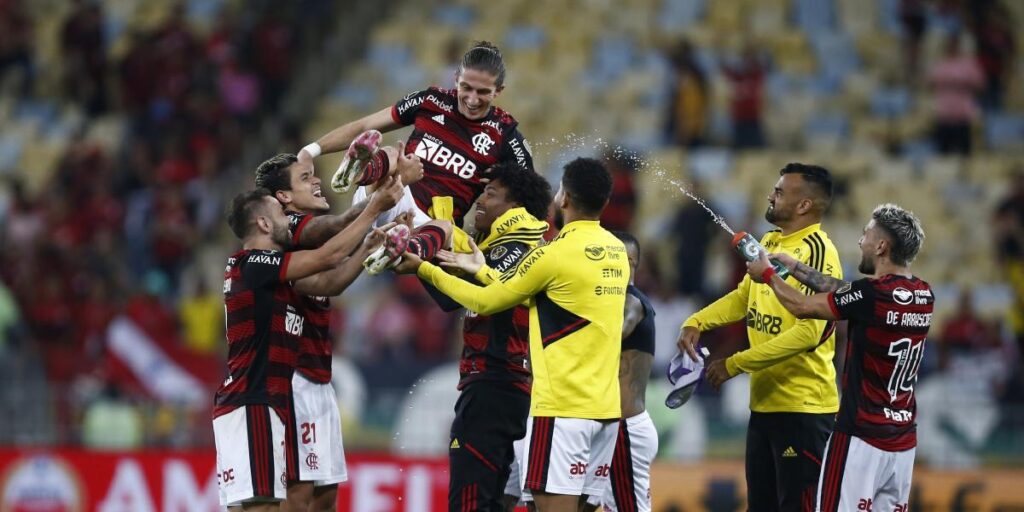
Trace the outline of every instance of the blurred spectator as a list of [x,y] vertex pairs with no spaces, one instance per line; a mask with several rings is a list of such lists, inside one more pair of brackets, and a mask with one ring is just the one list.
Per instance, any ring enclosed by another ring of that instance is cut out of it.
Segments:
[[55,273],[43,276],[35,289],[27,297],[23,297],[26,317],[34,340],[40,344],[46,363],[48,379],[57,382],[69,382],[77,369],[78,355],[74,345],[75,323],[74,307],[60,276]]
[[763,57],[753,43],[748,42],[744,46],[739,62],[735,65],[723,64],[722,71],[732,84],[732,93],[730,111],[733,131],[732,142],[733,147],[739,149],[764,147],[765,141],[761,121],[763,109],[763,90],[768,68]]
[[20,84],[15,88],[21,96],[27,96],[32,93],[34,73],[34,68],[32,51],[34,22],[26,12],[24,0],[0,0],[0,83],[7,77],[9,71],[14,70],[19,73],[17,79]]
[[680,321],[696,311],[693,301],[688,300],[675,293],[669,277],[665,274],[662,266],[659,262],[656,243],[647,244],[645,240],[643,247],[647,248],[640,255],[642,262],[638,267],[638,274],[635,281],[637,287],[648,295],[656,314],[654,318],[655,326],[655,355],[652,373],[661,374],[667,367],[669,362],[677,350],[675,345]]
[[4,225],[2,226],[3,230],[0,234],[5,243],[13,247],[33,247],[43,232],[45,224],[43,213],[37,202],[26,190],[22,182],[15,181],[11,183],[12,201]]
[[1010,318],[1011,328],[1020,349],[1024,351],[1024,168],[1019,168],[1014,171],[1011,181],[1009,193],[997,204],[993,225],[997,257],[1002,266],[1003,273],[1014,293],[1014,303],[1010,310]]
[[696,147],[705,144],[708,111],[710,101],[706,74],[697,60],[694,50],[689,41],[683,40],[669,56],[672,72],[670,83],[670,107],[667,118],[665,132],[669,143],[685,147]]
[[403,302],[394,290],[385,289],[380,298],[377,306],[372,311],[366,323],[365,332],[365,338],[369,346],[365,347],[365,357],[360,359],[375,362],[393,362],[407,360],[411,357],[409,345],[416,329],[415,316],[410,307]]
[[454,36],[446,43],[444,54],[444,66],[436,76],[434,85],[443,88],[450,88],[454,86],[456,74],[461,63],[462,56],[465,51],[466,43],[462,37]]
[[196,242],[195,226],[191,211],[185,201],[183,191],[178,186],[166,186],[158,189],[154,207],[154,219],[150,229],[150,241],[153,260],[157,268],[167,276],[170,294],[176,294],[180,273],[189,262],[193,247]]
[[446,312],[437,307],[436,303],[428,294],[419,280],[409,276],[400,276],[396,281],[398,296],[408,309],[412,319],[414,327],[411,339],[411,347],[417,360],[433,363],[453,355],[455,334],[454,329],[454,322],[457,316]]
[[75,311],[76,333],[76,344],[80,349],[82,359],[85,367],[91,366],[102,358],[105,345],[105,334],[111,322],[118,312],[118,306],[116,294],[112,292],[112,281],[105,277],[96,277],[89,280],[86,296],[77,303]]
[[21,320],[21,316],[20,309],[10,289],[0,280],[0,354],[3,354],[9,350],[9,347],[16,338],[16,330]]
[[967,353],[975,353],[983,349],[994,348],[1000,346],[997,332],[987,323],[978,317],[974,307],[972,295],[970,289],[962,289],[958,305],[953,317],[947,320],[941,332],[940,341],[940,350],[948,355],[953,355]]
[[927,12],[925,0],[900,0],[899,13],[902,30],[905,70],[907,82],[915,82],[920,75],[920,61],[921,45],[927,26]]
[[250,71],[239,66],[235,60],[230,59],[222,66],[218,82],[221,102],[229,113],[239,117],[244,120],[254,113],[260,102],[260,84],[256,76]]
[[940,152],[944,154],[956,153],[966,155],[971,153],[971,125],[978,117],[978,109],[975,95],[984,85],[984,77],[982,71],[975,58],[962,52],[960,34],[953,34],[947,40],[944,56],[929,70],[928,80],[935,92],[935,142]]
[[1001,2],[992,2],[987,9],[980,13],[972,31],[979,62],[984,73],[986,85],[982,97],[982,104],[985,108],[998,111],[1002,109],[1005,89],[1009,80],[1015,55],[1016,43],[1013,31],[1013,19],[1011,14]]
[[635,175],[640,157],[632,151],[620,149],[606,151],[603,159],[612,177],[612,189],[608,204],[602,214],[600,219],[603,226],[610,230],[631,231],[638,200],[634,184]]
[[223,302],[222,295],[215,293],[207,287],[205,281],[201,278],[196,280],[194,290],[179,302],[179,315],[182,324],[185,346],[198,353],[213,354],[221,351],[224,347],[222,342],[224,333]]
[[272,2],[270,8],[264,11],[262,18],[252,33],[253,39],[252,48],[255,66],[258,71],[265,90],[267,111],[271,113],[276,111],[280,100],[284,93],[293,62],[292,49],[296,43],[292,24],[288,23],[291,17],[289,11],[282,7],[283,4]]
[[155,89],[156,97],[163,108],[168,110],[154,112],[159,120],[163,120],[182,107],[185,96],[192,84],[193,78],[192,67],[200,61],[197,41],[187,26],[185,4],[178,1],[172,8],[167,20],[157,31],[150,51],[154,51],[156,56],[155,68],[150,68],[149,73],[156,71]]
[[107,98],[106,73],[107,69],[106,50],[102,23],[103,19],[102,6],[97,2],[81,0],[74,0],[71,13],[65,22],[61,34],[61,48],[63,56],[64,72],[63,80],[68,97],[81,105],[89,115],[103,114],[107,108]]
[[85,447],[96,449],[128,449],[140,447],[143,439],[143,428],[142,419],[137,408],[127,401],[122,399],[116,387],[108,385],[101,396],[87,407],[83,421],[82,430],[82,440]]
[[[718,233],[718,227],[705,209],[694,201],[686,200],[678,210],[672,223],[671,232],[674,245],[674,259],[678,275],[676,290],[685,297],[696,298],[705,296],[706,258],[710,242]],[[706,197],[701,183],[694,179],[691,184],[691,192],[698,197]]]
[[237,34],[237,14],[225,6],[219,12],[215,23],[205,43],[205,57],[216,65],[222,65],[234,58],[238,58],[235,38]]
[[157,63],[157,56],[154,50],[154,36],[139,29],[129,29],[129,49],[118,65],[118,70],[120,81],[121,104],[130,114],[137,115],[145,114],[155,93],[158,74],[155,70]]

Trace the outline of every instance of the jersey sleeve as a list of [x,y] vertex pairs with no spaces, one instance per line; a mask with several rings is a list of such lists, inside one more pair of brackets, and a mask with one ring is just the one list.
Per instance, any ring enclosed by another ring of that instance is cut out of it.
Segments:
[[429,89],[425,89],[411,93],[394,104],[391,111],[391,118],[397,123],[406,126],[413,124],[415,120],[415,116],[423,102],[429,93]]
[[292,242],[294,246],[299,246],[301,234],[313,216],[304,213],[289,211],[288,210],[287,215],[289,219],[289,227],[292,237]]
[[504,286],[517,293],[527,296],[531,296],[544,289],[550,284],[558,266],[556,246],[547,245],[534,248],[519,259],[515,265],[501,274],[499,280]]
[[517,241],[509,241],[490,248],[485,255],[486,265],[496,270],[500,275],[517,266],[531,250],[530,246],[525,243]]
[[862,320],[867,321],[874,315],[874,302],[875,289],[870,279],[865,278],[853,282],[829,294],[828,299],[829,304],[834,314],[841,319]]
[[530,246],[525,243],[517,241],[509,241],[489,248],[485,254],[485,263],[474,276],[477,281],[484,285],[488,285],[492,282],[499,280],[502,274],[517,265],[530,250]]
[[468,309],[482,315],[490,315],[510,308],[524,301],[529,295],[519,293],[509,288],[499,281],[493,283],[485,287],[479,286],[447,273],[439,267],[428,262],[424,262],[417,270],[418,276],[441,292]]
[[291,253],[269,250],[254,250],[247,254],[240,270],[243,281],[251,288],[258,288],[284,281]]
[[820,344],[832,334],[829,324],[826,320],[810,319],[799,319],[790,327],[774,338],[742,351],[736,353],[726,359],[726,367],[731,375],[735,375],[740,372],[752,373],[782,362],[799,353],[810,350]]
[[749,289],[751,281],[749,276],[745,276],[737,286],[736,289],[692,315],[685,322],[683,327],[695,327],[702,332],[739,321],[745,318],[747,313]]
[[500,160],[504,162],[514,161],[520,168],[534,172],[534,164],[530,147],[524,136],[519,132],[518,128],[514,127],[506,135],[503,139],[503,145]]
[[442,310],[446,312],[451,312],[462,308],[462,305],[450,297],[443,293],[424,279],[420,278],[420,281],[429,295]]

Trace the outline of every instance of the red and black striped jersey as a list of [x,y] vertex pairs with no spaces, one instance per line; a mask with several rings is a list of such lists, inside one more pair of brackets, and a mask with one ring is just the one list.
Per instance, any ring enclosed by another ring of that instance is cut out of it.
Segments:
[[[463,347],[459,363],[460,379],[457,387],[460,391],[473,382],[484,381],[509,382],[526,393],[530,393],[532,377],[529,365],[529,308],[521,305],[492,315],[479,315],[467,309],[463,324]],[[533,245],[517,240],[511,240],[493,245],[484,250],[486,265],[500,274],[515,267],[524,255],[530,251]],[[463,307],[459,304],[424,281],[424,288],[445,311],[454,311]]]
[[283,281],[291,254],[272,250],[241,250],[230,257],[225,270],[224,287],[226,318],[226,336],[228,344],[228,376],[215,394],[214,417],[222,416],[240,406],[261,404],[271,406],[286,418],[290,407],[291,381],[297,360],[297,340],[303,329],[304,319],[298,306],[299,298],[289,283]]
[[[460,381],[458,386],[460,390],[472,382],[486,380],[497,380],[511,382],[525,392],[530,392],[531,374],[528,361],[529,353],[529,309],[522,305],[491,315],[479,315],[468,310],[464,322],[464,344],[460,360]],[[485,264],[500,273],[512,269],[531,248],[528,244],[517,241],[511,241],[491,247],[485,254]]]
[[[299,339],[297,371],[312,382],[324,384],[331,382],[332,342],[330,331],[331,301],[329,297],[311,296],[301,296],[301,313],[305,319],[303,331]],[[293,246],[298,247],[302,230],[313,216],[305,213],[288,211]]]
[[888,275],[877,279],[867,278],[856,281],[830,294],[829,303],[837,317],[849,320],[848,346],[842,387],[843,391],[836,429],[859,438],[880,449],[890,451],[904,451],[916,446],[916,401],[914,390],[934,307],[934,297],[929,284],[915,277]]
[[484,171],[499,162],[515,162],[522,168],[533,171],[533,163],[528,144],[517,128],[518,123],[510,114],[499,108],[492,106],[487,116],[478,120],[469,120],[458,112],[456,90],[431,87],[408,95],[392,107],[391,114],[394,121],[404,126],[413,125],[413,131],[407,142],[405,151],[419,156],[424,166],[424,178],[409,186],[418,207],[426,213],[430,207],[434,196],[452,196],[455,222],[461,227],[463,217],[485,186],[481,181]]

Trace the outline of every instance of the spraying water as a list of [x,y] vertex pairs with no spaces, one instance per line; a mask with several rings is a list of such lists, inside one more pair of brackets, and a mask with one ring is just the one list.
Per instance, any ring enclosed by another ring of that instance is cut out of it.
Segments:
[[673,185],[684,194],[691,199],[708,212],[714,222],[724,229],[725,231],[734,236],[735,234],[734,230],[728,225],[723,216],[718,214],[711,209],[702,198],[699,197],[694,194],[681,183],[676,180],[668,179],[667,182]]
[[554,153],[558,153],[562,155],[572,155],[597,149],[610,154],[617,159],[630,163],[639,171],[653,174],[659,182],[672,187],[691,199],[704,209],[709,214],[713,221],[731,235],[735,235],[734,230],[728,225],[723,216],[718,214],[711,209],[704,200],[692,192],[692,188],[682,181],[672,177],[668,171],[656,163],[620,146],[611,146],[601,137],[596,135],[581,135],[570,133],[560,139],[552,138],[546,141],[540,141],[533,145],[537,154],[549,157]]

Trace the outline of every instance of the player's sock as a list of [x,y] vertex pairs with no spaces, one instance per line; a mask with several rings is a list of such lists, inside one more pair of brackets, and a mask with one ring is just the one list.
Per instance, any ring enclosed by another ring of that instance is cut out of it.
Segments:
[[382,150],[377,150],[373,155],[370,161],[366,166],[362,174],[357,183],[358,185],[363,186],[374,184],[387,174],[390,169],[390,161],[387,154]]
[[445,239],[445,232],[441,227],[434,225],[426,225],[417,229],[409,240],[407,251],[417,255],[424,261],[430,261],[443,246]]

